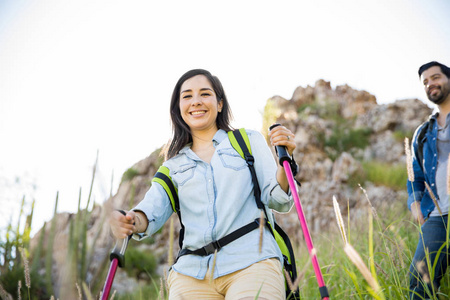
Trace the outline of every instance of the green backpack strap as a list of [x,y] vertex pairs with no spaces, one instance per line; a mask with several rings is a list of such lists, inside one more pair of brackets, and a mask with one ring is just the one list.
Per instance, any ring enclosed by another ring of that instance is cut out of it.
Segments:
[[252,156],[251,149],[249,138],[244,128],[242,128],[237,130],[231,131],[228,132],[228,136],[231,144],[235,150],[239,153],[242,158],[245,159],[245,155],[244,150],[248,152]]
[[251,152],[250,141],[245,129],[242,128],[227,132],[231,144],[234,148],[246,162],[249,168],[251,175],[254,188],[254,193],[257,206],[259,209],[263,209],[265,213],[264,205],[261,200],[261,191],[257,180],[256,171],[254,167],[254,158]]
[[155,182],[161,185],[164,189],[171,202],[172,210],[177,213],[180,223],[181,227],[179,235],[179,243],[180,249],[182,249],[184,236],[185,228],[182,222],[180,208],[178,195],[178,191],[174,185],[170,176],[170,171],[166,166],[161,166],[156,173],[152,179],[152,183]]

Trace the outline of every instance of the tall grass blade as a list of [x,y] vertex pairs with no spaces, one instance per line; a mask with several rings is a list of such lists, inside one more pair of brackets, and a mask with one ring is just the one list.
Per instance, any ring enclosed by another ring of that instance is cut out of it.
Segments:
[[18,281],[18,285],[17,292],[18,300],[21,300],[21,295],[22,281],[20,280]]
[[434,204],[438,210],[439,213],[442,217],[442,210],[441,210],[435,195],[434,194],[428,183],[425,180],[425,186],[430,195],[430,197],[431,197]]
[[59,198],[59,192],[57,192],[53,217],[51,221],[50,233],[48,237],[47,244],[47,250],[45,264],[46,273],[45,275],[47,292],[50,294],[54,294],[53,289],[52,268],[53,270],[53,250],[54,240],[56,228],[57,214],[57,210]]
[[30,272],[28,260],[26,256],[25,249],[21,247],[20,250],[21,255],[24,266],[24,270],[25,284],[28,290],[28,298],[31,299],[30,296],[31,281],[30,276]]
[[357,251],[349,244],[344,245],[344,250],[347,255],[352,262],[358,269],[372,289],[376,292],[377,295],[379,295],[380,299],[385,299],[383,294],[381,292],[380,286],[367,267],[364,263]]
[[336,217],[338,226],[341,234],[342,239],[344,243],[344,245],[348,243],[346,235],[345,228],[340,210],[339,205],[337,201],[335,196],[333,194],[333,204]]
[[409,140],[406,136],[405,138],[404,143],[405,148],[406,162],[406,163],[408,178],[410,182],[414,182],[414,174],[412,164],[412,158],[410,145]]
[[259,234],[260,232],[259,239],[259,253],[261,253],[262,249],[263,241],[263,237],[265,222],[264,213],[262,209],[260,213],[259,226]]

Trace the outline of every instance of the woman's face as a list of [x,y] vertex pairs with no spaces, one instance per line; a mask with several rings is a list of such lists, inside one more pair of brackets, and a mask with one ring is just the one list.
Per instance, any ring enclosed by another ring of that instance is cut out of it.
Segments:
[[203,75],[197,75],[186,80],[181,86],[179,102],[181,117],[190,128],[192,133],[211,130],[217,131],[216,119],[218,114],[222,110],[223,102],[222,100],[218,101],[212,86],[208,79]]

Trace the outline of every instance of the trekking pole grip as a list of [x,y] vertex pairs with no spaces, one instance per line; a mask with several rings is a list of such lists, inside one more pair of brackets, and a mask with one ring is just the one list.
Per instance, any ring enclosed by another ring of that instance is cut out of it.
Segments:
[[[118,240],[115,245],[114,248],[110,254],[110,261],[112,261],[116,258],[118,262],[118,266],[121,268],[125,266],[125,252],[127,248],[130,238],[131,240],[132,235],[128,236],[122,240]],[[117,210],[124,215],[126,215],[125,211],[121,210]]]
[[[289,165],[292,161],[292,158],[288,152],[286,147],[284,146],[275,146],[276,152],[279,159],[279,163],[282,167],[284,161],[288,161],[289,163]],[[278,126],[281,126],[281,124],[277,123],[275,124],[274,124],[269,127],[269,131]]]

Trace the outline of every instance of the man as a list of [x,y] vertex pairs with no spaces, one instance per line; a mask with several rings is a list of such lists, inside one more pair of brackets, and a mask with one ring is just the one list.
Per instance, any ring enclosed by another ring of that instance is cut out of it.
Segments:
[[[438,112],[430,116],[429,120],[417,128],[412,141],[412,167],[415,179],[410,178],[407,183],[408,191],[408,206],[413,216],[421,226],[419,240],[410,269],[410,299],[427,299],[432,298],[438,290],[440,282],[446,271],[450,259],[448,249],[445,245],[437,258],[438,252],[448,239],[447,234],[449,203],[447,166],[450,150],[450,69],[446,66],[435,61],[420,66],[418,73],[428,98],[432,102],[437,105]],[[429,255],[430,260],[426,259],[425,248]],[[437,259],[436,267],[432,273],[432,267]]]

